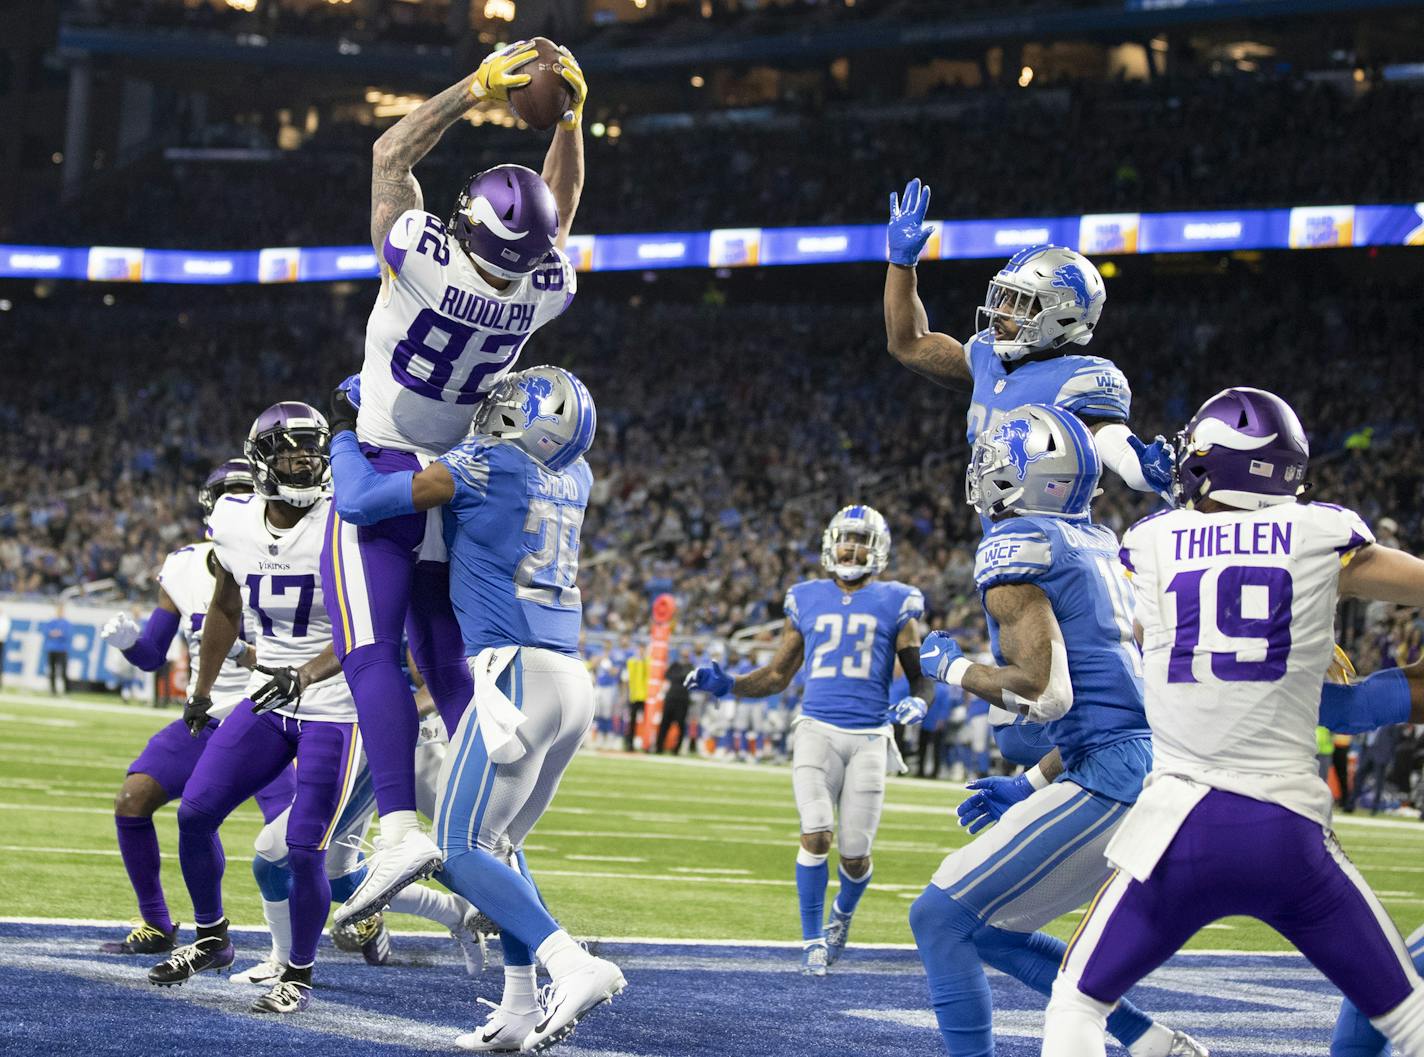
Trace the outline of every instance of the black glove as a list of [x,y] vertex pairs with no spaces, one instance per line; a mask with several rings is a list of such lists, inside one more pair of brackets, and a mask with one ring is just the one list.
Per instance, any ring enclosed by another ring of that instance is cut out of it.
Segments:
[[212,706],[212,702],[209,696],[194,695],[187,698],[184,704],[182,719],[193,738],[198,738],[209,722],[208,712]]
[[298,671],[295,667],[270,668],[257,664],[254,669],[272,677],[269,681],[250,696],[253,703],[252,713],[259,715],[277,708],[299,704],[302,691],[302,685]]
[[329,402],[328,424],[332,437],[343,431],[355,431],[358,413],[358,409],[351,399],[344,381],[342,385],[333,390]]

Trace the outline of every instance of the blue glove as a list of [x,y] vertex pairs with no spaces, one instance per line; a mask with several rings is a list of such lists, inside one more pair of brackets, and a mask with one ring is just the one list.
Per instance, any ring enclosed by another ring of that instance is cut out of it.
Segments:
[[954,661],[964,657],[964,653],[955,639],[946,632],[937,630],[930,633],[922,642],[919,657],[922,670],[940,682],[946,682],[949,668]]
[[710,665],[698,667],[688,674],[684,681],[685,688],[691,690],[701,690],[719,698],[727,696],[732,692],[734,679],[721,668],[720,664],[714,661]]
[[890,196],[890,219],[887,226],[887,239],[890,263],[909,267],[915,265],[934,228],[925,226],[924,222],[931,195],[930,189],[916,177],[910,181],[905,188],[903,200],[893,191]]
[[976,791],[958,806],[957,813],[960,825],[967,828],[972,835],[993,822],[997,821],[1015,804],[1030,797],[1035,790],[1025,774],[1010,778],[998,776],[982,778],[970,783],[966,788]]
[[1176,476],[1175,471],[1176,457],[1173,447],[1160,434],[1149,446],[1134,435],[1129,435],[1127,441],[1137,455],[1144,479],[1156,494],[1172,505],[1176,506]]
[[911,695],[903,698],[894,704],[889,711],[890,718],[893,723],[903,725],[912,725],[921,724],[927,713],[927,704],[921,697]]

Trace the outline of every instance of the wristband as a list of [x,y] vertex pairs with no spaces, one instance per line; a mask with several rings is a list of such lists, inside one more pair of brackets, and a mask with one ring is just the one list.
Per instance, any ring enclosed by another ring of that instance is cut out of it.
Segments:
[[973,663],[967,658],[961,656],[952,661],[948,666],[943,681],[950,685],[961,686],[964,677]]
[[1035,792],[1045,788],[1052,783],[1044,776],[1041,770],[1037,765],[1026,770],[1025,774],[1030,785]]
[[226,656],[230,660],[235,660],[242,656],[247,648],[248,644],[239,637],[235,639],[232,645],[228,650]]

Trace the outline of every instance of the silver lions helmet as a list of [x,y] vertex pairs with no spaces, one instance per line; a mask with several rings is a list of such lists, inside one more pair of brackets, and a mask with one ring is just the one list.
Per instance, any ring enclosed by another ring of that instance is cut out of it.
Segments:
[[997,517],[1008,513],[1073,518],[1086,516],[1101,474],[1101,463],[1091,433],[1076,415],[1047,404],[1027,404],[1009,411],[1002,420],[977,435],[966,474],[966,500],[984,517]]
[[[850,505],[841,510],[832,518],[822,536],[821,562],[823,567],[842,580],[851,581],[882,572],[888,563],[891,540],[889,528],[883,516],[873,508],[865,505]],[[850,561],[841,560],[838,553],[842,544],[855,545],[855,559]]]
[[298,401],[283,401],[269,407],[254,421],[244,446],[244,453],[251,467],[255,493],[267,500],[282,500],[295,507],[308,508],[326,493],[329,480],[329,428],[325,417],[314,406]]
[[1003,362],[1014,362],[1038,352],[1056,349],[1067,344],[1085,345],[1090,341],[1107,296],[1101,274],[1085,256],[1069,249],[1050,245],[1036,245],[1017,252],[990,281],[984,305],[977,310],[978,330],[991,330],[993,350]]
[[594,438],[597,418],[593,399],[583,383],[568,370],[552,366],[537,366],[507,375],[486,396],[474,419],[472,428],[474,433],[492,436],[515,444],[552,472],[562,472],[588,450]]

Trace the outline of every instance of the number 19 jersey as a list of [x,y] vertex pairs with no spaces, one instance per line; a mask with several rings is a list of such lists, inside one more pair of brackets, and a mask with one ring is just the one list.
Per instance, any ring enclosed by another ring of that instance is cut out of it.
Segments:
[[357,434],[361,441],[375,446],[435,456],[455,446],[468,434],[473,416],[484,395],[514,367],[530,334],[565,311],[576,293],[576,274],[566,256],[555,247],[529,275],[498,291],[483,280],[466,254],[449,239],[442,221],[430,213],[409,209],[397,219],[381,251],[382,288],[367,323]]
[[844,591],[830,578],[802,582],[792,586],[785,597],[784,611],[803,637],[805,687],[802,702],[802,715],[845,729],[868,729],[882,726],[887,722],[889,686],[893,676],[896,638],[908,622],[923,616],[925,602],[919,589],[897,581],[873,581],[854,591]]
[[1333,505],[1288,503],[1257,510],[1204,513],[1185,509],[1162,512],[1138,523],[1123,536],[1122,562],[1132,576],[1144,633],[1145,705],[1154,740],[1155,772],[1181,774],[1210,786],[1275,803],[1328,823],[1332,800],[1327,786],[1317,777],[1316,734],[1322,684],[1333,653],[1333,626],[1341,568],[1374,537],[1356,513]]

